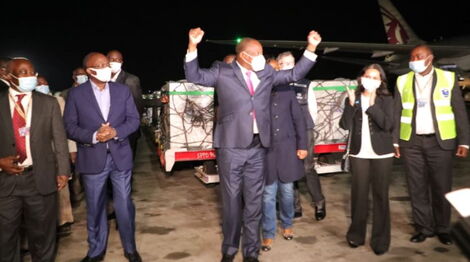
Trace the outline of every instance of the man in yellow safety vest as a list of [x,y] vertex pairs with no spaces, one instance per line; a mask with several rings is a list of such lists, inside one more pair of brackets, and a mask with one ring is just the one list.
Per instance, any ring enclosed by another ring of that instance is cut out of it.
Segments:
[[454,73],[433,67],[433,53],[429,46],[423,45],[417,45],[411,52],[409,66],[412,71],[397,78],[395,94],[395,117],[394,144],[397,158],[402,157],[406,171],[408,187],[412,206],[412,215],[417,232],[411,237],[410,242],[423,242],[428,237],[437,235],[441,243],[448,245],[453,244],[449,234],[451,210],[449,202],[445,198],[444,194],[452,190],[452,163],[454,153],[457,157],[466,157],[469,149],[469,125],[464,101]]

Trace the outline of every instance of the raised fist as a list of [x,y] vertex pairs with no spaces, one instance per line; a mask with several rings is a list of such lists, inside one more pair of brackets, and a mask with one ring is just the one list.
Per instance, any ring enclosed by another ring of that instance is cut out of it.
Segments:
[[190,29],[189,34],[189,38],[190,44],[196,45],[200,43],[204,34],[204,32],[201,28],[197,27],[199,28],[194,28]]
[[319,33],[313,30],[311,30],[307,38],[308,40],[308,44],[315,46],[318,46],[322,39]]

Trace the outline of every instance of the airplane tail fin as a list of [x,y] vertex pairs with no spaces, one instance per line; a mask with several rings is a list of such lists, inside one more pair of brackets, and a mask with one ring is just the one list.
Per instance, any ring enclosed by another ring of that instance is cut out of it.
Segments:
[[378,0],[383,21],[389,44],[414,44],[423,43],[424,41],[419,38],[414,32],[399,12],[395,7],[390,0]]

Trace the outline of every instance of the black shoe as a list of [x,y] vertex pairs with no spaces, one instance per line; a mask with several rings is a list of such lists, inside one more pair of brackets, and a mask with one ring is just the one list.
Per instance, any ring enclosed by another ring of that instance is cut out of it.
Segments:
[[23,249],[23,247],[20,251],[21,258],[22,257],[30,255],[30,251],[27,249]]
[[388,251],[384,250],[374,250],[373,248],[373,252],[378,256],[382,255]]
[[87,256],[80,261],[82,262],[96,262],[103,261],[104,257],[104,255],[99,255],[101,256],[91,257]]
[[360,246],[360,244],[358,244],[355,242],[351,240],[347,240],[348,244],[351,248],[356,248]]
[[443,244],[448,245],[452,245],[453,243],[453,241],[450,235],[451,234],[445,233],[439,233],[437,234],[439,241]]
[[233,262],[235,255],[233,255],[223,254],[223,256],[221,262]]
[[302,211],[296,211],[294,214],[294,218],[297,218],[302,217],[303,213],[302,215]]
[[71,226],[73,224],[69,223],[66,223],[58,227],[57,234],[58,237],[64,237],[70,235],[72,233]]
[[107,215],[107,220],[117,219],[116,218],[116,213],[114,212],[111,213]]
[[259,262],[259,260],[255,257],[244,257],[243,260],[243,262]]
[[138,252],[136,251],[133,253],[125,253],[124,255],[128,260],[130,262],[142,262],[142,260]]
[[410,240],[411,242],[418,243],[422,242],[426,240],[426,238],[431,237],[433,236],[422,234],[424,233],[418,233],[414,235],[410,238]]
[[321,221],[322,220],[326,217],[326,208],[325,201],[322,201],[323,203],[319,205],[315,205],[315,217],[317,221]]

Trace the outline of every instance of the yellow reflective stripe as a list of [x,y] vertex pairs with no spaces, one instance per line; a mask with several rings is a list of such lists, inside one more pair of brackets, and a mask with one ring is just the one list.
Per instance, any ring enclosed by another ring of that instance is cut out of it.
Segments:
[[436,116],[436,120],[439,121],[445,121],[454,120],[454,114],[439,114],[437,115]]
[[401,116],[400,121],[402,123],[411,124],[412,120],[412,117]]

